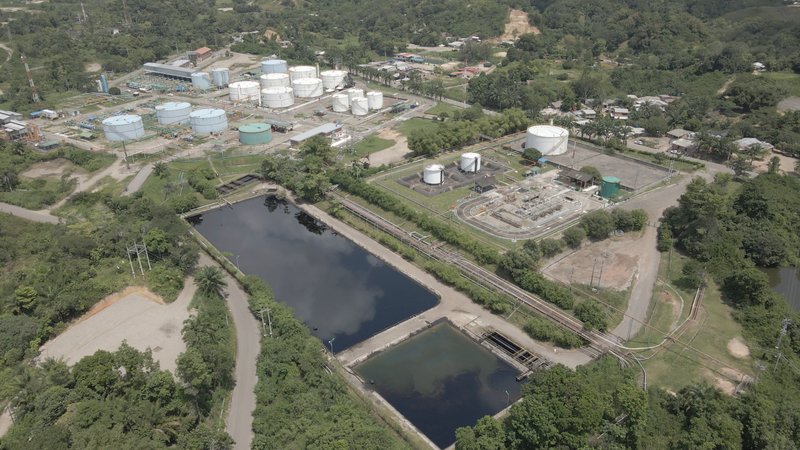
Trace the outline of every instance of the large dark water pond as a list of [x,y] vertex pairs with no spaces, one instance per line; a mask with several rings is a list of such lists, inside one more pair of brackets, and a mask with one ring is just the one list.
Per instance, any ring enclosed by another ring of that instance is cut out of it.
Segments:
[[796,310],[800,310],[800,271],[790,267],[780,268],[762,269],[769,277],[771,286],[775,292],[782,294],[791,307]]
[[222,252],[229,252],[231,261],[245,273],[258,276],[271,285],[278,300],[292,307],[296,316],[310,327],[313,334],[324,341],[328,349],[332,338],[334,351],[339,352],[370,337],[391,326],[434,306],[439,301],[435,295],[420,285],[291,204],[269,197],[258,197],[234,205],[217,209],[194,217],[190,220],[197,230]]
[[514,378],[520,373],[513,367],[467,337],[447,323],[441,323],[390,349],[370,358],[355,369],[382,396],[441,449],[451,445],[455,440],[455,429],[464,426],[473,426],[482,416],[495,414],[520,397],[520,385]]

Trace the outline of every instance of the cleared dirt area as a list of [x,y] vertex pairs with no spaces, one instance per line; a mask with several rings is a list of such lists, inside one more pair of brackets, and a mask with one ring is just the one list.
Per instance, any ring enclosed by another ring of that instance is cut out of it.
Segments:
[[712,380],[714,385],[715,386],[728,395],[734,395],[736,392],[736,387],[738,383],[750,377],[743,374],[736,370],[729,368],[722,368],[718,373],[707,370],[705,371],[704,375]]
[[29,178],[40,178],[54,176],[60,176],[68,171],[75,175],[85,173],[84,171],[67,160],[58,158],[54,160],[36,163],[31,166],[25,171],[20,174],[23,176]]
[[390,140],[394,140],[396,143],[390,147],[380,151],[370,154],[369,157],[370,165],[374,167],[380,166],[385,164],[388,165],[394,163],[403,161],[406,156],[411,153],[408,147],[407,138],[396,130],[392,129],[383,129],[378,133],[378,137]]
[[540,34],[540,31],[537,27],[530,24],[528,15],[525,11],[514,9],[510,10],[508,19],[505,25],[504,34],[492,40],[499,42],[513,40],[524,34],[532,33],[536,35]]
[[729,353],[736,358],[745,359],[750,356],[750,350],[746,343],[739,337],[734,337],[728,342],[727,347]]
[[85,71],[88,72],[99,72],[102,68],[101,64],[94,62],[90,62],[92,63],[86,63],[85,66]]
[[777,107],[778,111],[784,112],[787,111],[796,111],[800,110],[800,97],[796,97],[792,96],[794,97],[789,97],[785,99],[778,103]]
[[571,283],[597,286],[622,291],[628,289],[639,271],[639,258],[648,242],[642,239],[640,233],[630,233],[625,235],[587,244],[578,250],[550,264],[543,269],[543,273],[547,276],[565,283]]
[[792,157],[776,153],[771,153],[766,156],[760,161],[754,161],[753,166],[754,170],[758,172],[767,172],[768,168],[769,160],[773,157],[777,156],[780,161],[780,171],[788,174],[794,171],[795,164],[797,159]]
[[189,304],[196,290],[191,278],[186,278],[183,290],[174,303],[164,304],[162,299],[145,288],[134,286],[112,295],[101,301],[64,332],[40,348],[40,360],[50,357],[63,360],[70,365],[99,350],[114,351],[125,341],[131,346],[140,350],[151,349],[155,360],[160,363],[161,368],[175,372],[176,368],[176,357],[186,349],[181,334],[184,321],[190,317]]

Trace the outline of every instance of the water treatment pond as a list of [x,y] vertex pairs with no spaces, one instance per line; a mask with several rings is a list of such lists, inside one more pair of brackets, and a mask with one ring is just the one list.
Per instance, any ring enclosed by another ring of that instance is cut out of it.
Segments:
[[435,295],[411,279],[291,204],[271,197],[259,197],[192,217],[189,222],[218,249],[228,254],[231,261],[245,273],[258,276],[271,285],[277,299],[292,307],[297,318],[301,320],[329,347],[332,338],[335,353],[341,351],[368,338],[393,325],[434,306],[438,301]]
[[385,351],[370,358],[355,369],[361,377],[433,442],[442,449],[455,442],[455,429],[464,426],[473,426],[482,416],[495,414],[520,397],[520,385],[515,379],[519,371],[464,335],[447,322],[436,325]]
[[775,292],[782,294],[791,307],[796,310],[800,310],[800,271],[791,267],[785,267],[781,268],[777,268],[761,269],[768,275],[771,286]]

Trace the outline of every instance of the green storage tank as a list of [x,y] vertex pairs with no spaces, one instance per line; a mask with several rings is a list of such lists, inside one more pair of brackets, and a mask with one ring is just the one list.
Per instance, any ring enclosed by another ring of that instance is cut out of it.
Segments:
[[253,124],[247,124],[239,127],[239,142],[246,145],[255,145],[268,144],[272,139],[271,125],[263,123],[255,123]]
[[600,196],[604,198],[611,198],[615,196],[619,193],[620,189],[620,179],[616,177],[612,176],[603,176],[600,191]]

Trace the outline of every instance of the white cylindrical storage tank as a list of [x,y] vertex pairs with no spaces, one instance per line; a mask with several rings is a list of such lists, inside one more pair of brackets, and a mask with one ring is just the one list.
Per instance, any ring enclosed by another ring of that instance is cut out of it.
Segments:
[[157,119],[160,125],[167,125],[181,123],[187,123],[192,109],[191,104],[187,102],[168,102],[155,107]]
[[229,68],[216,68],[211,71],[212,80],[217,87],[221,88],[227,85],[229,81]]
[[459,162],[459,166],[460,170],[467,172],[476,173],[480,170],[481,166],[481,155],[477,153],[468,152],[461,155]]
[[238,101],[243,102],[247,102],[252,101],[257,102],[260,100],[261,92],[261,87],[258,81],[240,81],[229,84],[229,92],[230,100],[236,102]]
[[225,131],[227,127],[227,119],[225,111],[221,109],[200,109],[190,113],[190,120],[193,132],[196,133],[212,133]]
[[364,97],[364,91],[361,89],[351,88],[346,91],[348,95],[349,99],[351,103],[354,98]]
[[369,108],[371,110],[378,110],[383,108],[383,93],[378,91],[367,92],[366,96],[368,100]]
[[272,73],[288,73],[288,65],[285,60],[277,59],[266,59],[261,61],[261,70],[263,74]]
[[290,76],[292,81],[305,78],[316,78],[317,76],[316,68],[312,66],[295,66],[290,68],[288,72]]
[[431,185],[439,185],[443,183],[444,170],[444,166],[440,164],[432,164],[425,167],[423,171],[423,179],[424,183]]
[[121,115],[108,118],[102,121],[103,128],[105,136],[108,141],[123,141],[139,139],[143,137],[145,133],[143,122],[141,117],[137,115]]
[[320,77],[322,81],[324,89],[336,89],[339,87],[344,85],[344,80],[347,75],[347,71],[337,70],[325,70],[320,73]]
[[343,93],[337,93],[332,95],[332,110],[335,112],[347,112],[350,108],[350,104],[348,95]]
[[363,116],[367,114],[369,110],[368,104],[368,100],[363,97],[356,97],[358,98],[353,98],[350,102],[352,114],[356,116]]
[[291,84],[289,75],[285,73],[268,73],[260,76],[260,83],[262,88],[277,87],[291,87]]
[[204,72],[197,72],[191,74],[191,78],[193,87],[202,90],[206,90],[211,88],[211,79],[208,73]]
[[526,136],[526,143],[525,148],[534,148],[540,151],[544,155],[559,155],[567,152],[569,133],[566,129],[550,125],[538,125],[528,128]]
[[321,96],[323,94],[322,81],[317,78],[301,78],[292,80],[292,86],[294,90],[294,93],[297,98],[313,98]]
[[263,89],[261,92],[262,98],[262,106],[269,108],[282,108],[290,106],[294,104],[294,100],[293,89],[289,87],[284,87],[276,86]]

